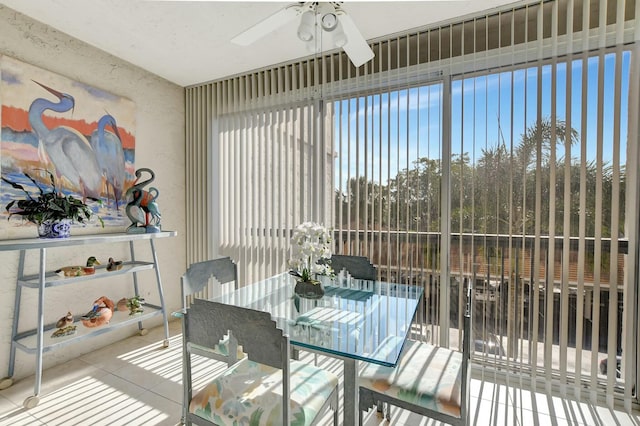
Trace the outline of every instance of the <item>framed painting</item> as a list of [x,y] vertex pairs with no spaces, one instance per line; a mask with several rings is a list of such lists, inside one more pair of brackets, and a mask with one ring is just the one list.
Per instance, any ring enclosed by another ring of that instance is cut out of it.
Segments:
[[[0,174],[11,181],[19,183],[30,192],[38,190],[23,173],[27,173],[44,187],[50,184],[49,172],[55,176],[57,185],[63,193],[86,199],[99,199],[101,203],[91,203],[95,211],[103,220],[105,226],[126,226],[129,222],[124,211],[126,204],[126,192],[135,180],[135,104],[130,100],[5,56],[0,56]],[[2,182],[0,186],[0,211],[6,216],[5,206],[11,199],[23,197],[24,193]],[[19,220],[0,220],[0,230],[23,224]],[[88,226],[100,226],[97,220]]]

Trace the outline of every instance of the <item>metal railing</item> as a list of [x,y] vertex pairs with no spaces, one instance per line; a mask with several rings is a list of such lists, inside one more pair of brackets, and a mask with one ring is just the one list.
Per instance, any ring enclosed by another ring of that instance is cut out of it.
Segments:
[[[625,295],[624,276],[628,239],[586,239],[584,265],[578,265],[579,238],[558,238],[477,234],[452,234],[448,290],[451,302],[446,313],[442,311],[439,304],[441,277],[439,265],[440,253],[440,233],[428,233],[376,231],[335,231],[335,253],[366,255],[377,268],[380,280],[421,285],[424,290],[424,300],[413,330],[413,337],[437,343],[441,332],[449,332],[452,347],[458,345],[464,304],[462,288],[472,282],[474,290],[473,316],[474,332],[472,349],[475,362],[506,371],[538,376],[549,375],[566,383],[584,382],[590,386],[594,376],[599,386],[605,386],[608,373],[616,375],[616,387],[619,391],[624,386],[621,361],[609,362],[607,355],[609,322],[614,317],[618,355],[622,352],[622,331],[625,326],[622,308]],[[598,269],[592,260],[596,245],[601,249],[603,259]],[[440,330],[441,315],[449,315],[450,330]],[[617,281],[615,298],[609,294],[609,279],[613,276]],[[612,243],[617,245],[617,259],[608,259]],[[569,264],[563,264],[563,250],[569,250]],[[554,259],[549,258],[551,240],[554,245]]]

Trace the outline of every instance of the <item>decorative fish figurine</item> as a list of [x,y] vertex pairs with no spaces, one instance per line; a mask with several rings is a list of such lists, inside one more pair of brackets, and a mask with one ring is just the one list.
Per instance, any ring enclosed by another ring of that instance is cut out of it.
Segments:
[[87,259],[86,266],[66,266],[59,269],[54,272],[61,277],[70,277],[77,276],[90,275],[95,273],[95,265],[100,265],[100,263],[93,255]]

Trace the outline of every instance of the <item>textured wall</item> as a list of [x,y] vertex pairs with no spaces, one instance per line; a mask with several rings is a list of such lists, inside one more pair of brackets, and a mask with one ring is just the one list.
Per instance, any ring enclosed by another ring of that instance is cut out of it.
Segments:
[[[184,161],[184,92],[182,88],[62,33],[0,5],[0,53],[130,99],[136,104],[136,168],[151,167],[157,174],[154,184],[161,192],[158,201],[163,218],[162,229],[178,231],[178,238],[156,240],[166,298],[169,312],[181,306],[179,284],[179,278],[184,270],[185,259],[184,226],[183,220],[185,204],[184,187],[185,182]],[[47,289],[45,321],[50,324],[70,310],[75,314],[83,314],[91,308],[93,300],[103,295],[115,299],[132,295],[132,277],[128,275],[109,279],[103,279]],[[0,252],[0,321],[4,326],[0,328],[0,378],[6,376],[10,346],[18,252]],[[84,263],[88,255],[94,255],[100,259],[128,257],[128,247],[124,244],[47,250],[48,269],[67,264]],[[45,368],[116,341],[137,331],[133,326],[48,353],[44,358]],[[20,330],[34,327],[36,322],[37,290],[24,289]],[[33,374],[35,365],[35,357],[18,351],[14,378],[18,379]],[[156,301],[155,276],[151,270],[138,274],[142,292],[151,302]],[[19,226],[2,235],[0,239],[35,237],[36,229],[32,226]],[[150,259],[149,243],[135,243],[139,250],[136,255],[139,260]],[[36,272],[38,251],[27,253],[27,272]],[[161,324],[159,319],[145,326]],[[109,228],[104,231],[113,232],[120,229]]]

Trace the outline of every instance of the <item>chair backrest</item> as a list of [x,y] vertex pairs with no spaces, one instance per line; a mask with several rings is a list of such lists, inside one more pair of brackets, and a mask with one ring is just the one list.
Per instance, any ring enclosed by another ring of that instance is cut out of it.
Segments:
[[331,266],[336,274],[343,270],[347,271],[351,277],[355,279],[370,280],[377,280],[377,271],[374,265],[372,265],[368,258],[363,256],[337,255],[332,255],[331,260]]
[[181,279],[181,288],[183,304],[183,308],[186,308],[188,304],[188,297],[202,291],[209,283],[212,277],[221,285],[234,281],[234,290],[238,288],[237,277],[237,268],[235,263],[228,257],[221,258],[203,261],[191,264]]
[[[190,354],[194,353],[204,356],[210,356],[216,346],[227,334],[234,345],[241,345],[250,360],[282,370],[283,384],[283,418],[289,418],[289,404],[284,402],[290,399],[290,380],[289,358],[290,348],[289,337],[278,328],[269,313],[200,299],[195,299],[184,315],[183,332],[185,358],[190,375]],[[186,377],[189,384],[191,379]],[[188,395],[189,401],[192,395]]]

